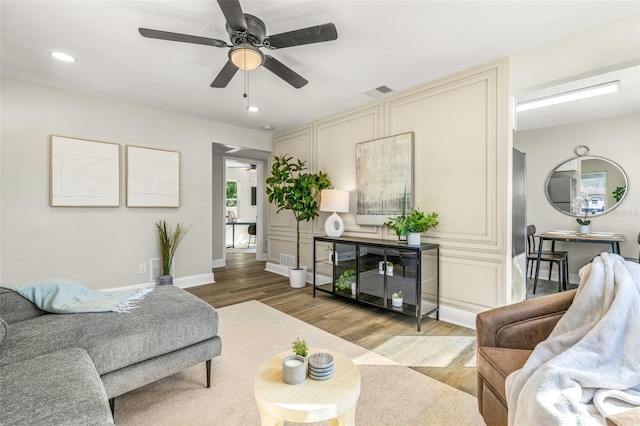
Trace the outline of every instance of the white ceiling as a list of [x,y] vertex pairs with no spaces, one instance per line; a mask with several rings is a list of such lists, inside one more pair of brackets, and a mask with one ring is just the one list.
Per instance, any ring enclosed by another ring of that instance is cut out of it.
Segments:
[[[257,16],[267,24],[267,35],[330,22],[337,26],[338,39],[334,41],[271,51],[271,55],[307,79],[310,84],[296,90],[263,67],[248,73],[250,102],[262,108],[258,113],[247,113],[243,72],[238,72],[226,89],[216,89],[208,87],[227,60],[227,49],[143,38],[136,29],[143,27],[228,40],[224,18],[216,1],[93,1],[14,1],[2,0],[0,4],[1,22],[1,69],[2,75],[95,95],[117,98],[154,108],[255,129],[270,124],[276,131],[290,128],[371,102],[362,92],[384,84],[398,92],[420,84],[640,11],[638,1],[328,1],[289,0],[285,1],[241,1],[243,11]],[[55,61],[46,53],[59,49],[77,57],[77,63],[68,64]]]

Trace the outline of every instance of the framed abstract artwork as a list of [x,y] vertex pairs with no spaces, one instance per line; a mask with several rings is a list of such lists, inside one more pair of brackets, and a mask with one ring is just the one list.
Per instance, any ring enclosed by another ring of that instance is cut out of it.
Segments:
[[49,204],[53,207],[118,207],[120,203],[120,144],[84,140],[59,136],[51,136],[50,145],[50,196]]
[[180,203],[180,152],[163,150],[132,146],[127,146],[127,207],[179,207]]
[[356,222],[361,225],[382,225],[390,216],[401,215],[406,192],[406,211],[410,211],[413,205],[413,156],[414,132],[401,134],[356,144],[356,173],[357,205]]

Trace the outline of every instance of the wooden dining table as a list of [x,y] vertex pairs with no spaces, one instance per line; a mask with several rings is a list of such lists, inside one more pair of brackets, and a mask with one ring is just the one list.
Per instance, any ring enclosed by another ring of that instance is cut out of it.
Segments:
[[616,254],[620,254],[620,243],[624,241],[624,234],[608,232],[595,232],[586,234],[582,234],[578,232],[559,230],[553,230],[534,235],[539,238],[536,268],[534,280],[534,288],[537,283],[539,272],[541,258],[543,250],[543,243],[546,241],[559,241],[577,243],[611,244],[612,253]]

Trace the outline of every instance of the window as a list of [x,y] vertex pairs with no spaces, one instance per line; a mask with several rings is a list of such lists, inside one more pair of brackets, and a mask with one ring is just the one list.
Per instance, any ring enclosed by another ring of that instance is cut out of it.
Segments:
[[590,203],[587,210],[592,214],[604,212],[605,208],[605,199],[607,179],[607,174],[605,170],[600,172],[590,172],[581,174],[580,187],[582,192],[586,194],[590,197]]
[[227,220],[229,221],[238,217],[238,182],[235,180],[226,180],[226,212]]

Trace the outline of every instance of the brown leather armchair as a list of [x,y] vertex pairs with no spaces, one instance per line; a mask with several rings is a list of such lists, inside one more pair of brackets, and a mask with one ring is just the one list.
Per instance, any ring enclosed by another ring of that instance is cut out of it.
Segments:
[[[505,379],[512,372],[522,367],[537,344],[547,338],[556,324],[572,303],[577,290],[571,290],[537,298],[483,312],[477,315],[476,324],[478,399],[479,410],[487,426],[508,425],[508,410],[505,391]],[[608,425],[640,425],[640,407],[606,419]]]

